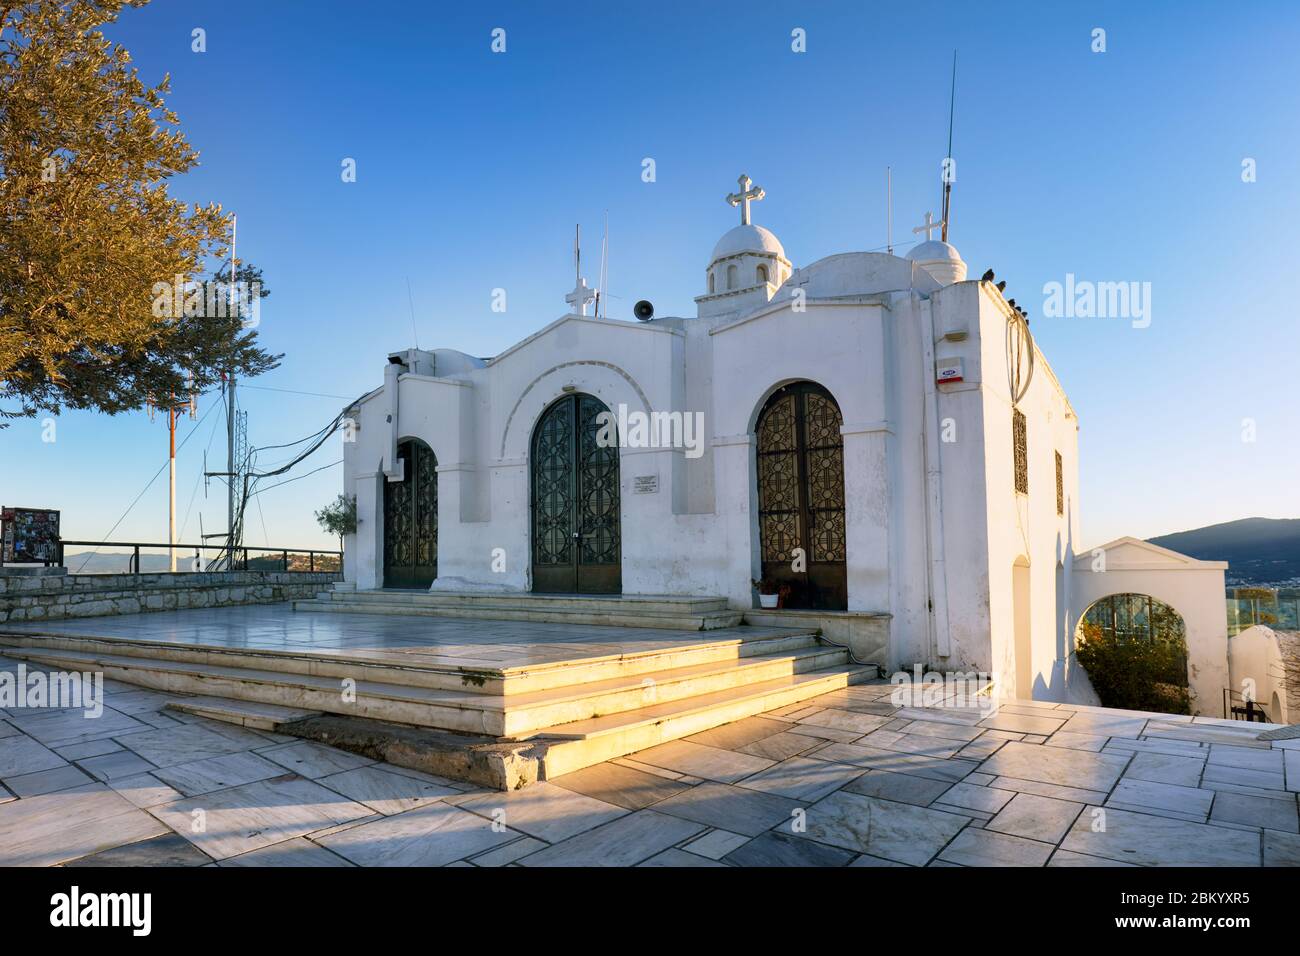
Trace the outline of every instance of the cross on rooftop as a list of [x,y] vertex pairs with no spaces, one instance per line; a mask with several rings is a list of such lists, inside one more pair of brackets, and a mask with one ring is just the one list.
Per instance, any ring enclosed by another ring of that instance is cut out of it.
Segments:
[[928,242],[931,238],[930,233],[934,230],[941,230],[945,224],[943,221],[937,222],[933,221],[932,213],[927,211],[925,215],[925,225],[914,227],[912,231],[915,235],[924,232]]
[[587,303],[592,301],[596,295],[595,291],[587,286],[584,278],[580,277],[573,291],[565,296],[565,301],[571,305],[574,314],[585,316]]
[[751,189],[752,181],[747,175],[742,173],[738,180],[741,192],[730,194],[725,199],[731,206],[741,206],[741,225],[750,224],[750,202],[765,199],[765,191],[760,187],[755,187]]

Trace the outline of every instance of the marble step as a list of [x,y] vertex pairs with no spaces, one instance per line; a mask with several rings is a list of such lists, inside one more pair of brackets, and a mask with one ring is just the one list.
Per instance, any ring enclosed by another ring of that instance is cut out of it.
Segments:
[[820,646],[813,632],[796,629],[744,628],[713,640],[702,636],[698,642],[666,644],[643,650],[503,668],[463,658],[453,661],[397,660],[391,651],[339,653],[186,644],[174,642],[41,633],[11,633],[0,635],[0,649],[17,657],[20,649],[47,652],[66,651],[242,669],[262,670],[339,679],[350,677],[381,683],[489,695],[510,696],[621,678],[640,678],[662,671],[797,651]]
[[808,648],[789,653],[761,656],[654,672],[650,674],[568,686],[529,694],[517,694],[504,697],[506,734],[510,736],[528,735],[541,728],[617,714],[624,714],[667,703],[685,701],[702,696],[846,664],[849,656],[843,649],[821,646]]
[[243,701],[221,698],[196,696],[169,701],[163,709],[198,716],[259,730],[273,731],[282,724],[318,715],[320,711],[311,711],[249,701]]
[[526,739],[547,743],[542,766],[542,778],[548,779],[728,723],[878,678],[876,666],[841,665],[674,702],[645,707],[631,712],[566,723],[537,731]]
[[341,681],[327,677],[98,653],[27,648],[10,653],[49,665],[70,670],[102,670],[106,677],[165,691],[256,702],[276,707],[329,712],[502,737],[519,737],[545,727],[645,709],[780,679],[845,663],[848,658],[842,648],[810,647],[791,652],[664,670],[645,677],[636,675],[503,697],[356,680],[354,701],[344,700]]
[[435,616],[469,620],[489,620],[558,623],[684,630],[710,630],[733,627],[741,623],[744,612],[728,609],[722,599],[697,606],[688,603],[671,604],[655,601],[641,603],[624,599],[521,599],[500,595],[475,595],[473,600],[443,600],[440,596],[423,592],[408,595],[386,592],[326,592],[315,599],[293,601],[294,610],[301,611]]
[[501,737],[505,722],[501,711],[483,706],[495,699],[478,693],[355,680],[355,701],[346,701],[342,679],[312,675],[75,651],[8,647],[4,654],[64,670],[101,671],[106,678],[166,692],[257,702],[287,708],[347,714],[382,720]]
[[727,598],[716,596],[633,594],[561,594],[529,592],[487,591],[462,592],[409,589],[345,590],[332,589],[317,593],[317,599],[350,602],[406,603],[439,606],[473,606],[485,604],[518,607],[542,607],[572,610],[607,610],[614,607],[640,611],[659,612],[689,611],[694,612],[727,610]]

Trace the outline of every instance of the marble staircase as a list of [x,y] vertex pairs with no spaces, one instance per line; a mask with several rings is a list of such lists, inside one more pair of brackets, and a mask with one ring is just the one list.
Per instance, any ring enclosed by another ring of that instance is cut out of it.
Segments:
[[540,744],[540,777],[554,776],[876,677],[876,668],[852,665],[844,648],[828,646],[807,629],[743,627],[694,642],[676,642],[623,654],[584,657],[578,648],[572,660],[512,667],[467,666],[453,661],[344,656],[322,651],[198,645],[80,635],[0,633],[0,654],[67,671],[100,672],[107,678],[167,692],[361,718]]

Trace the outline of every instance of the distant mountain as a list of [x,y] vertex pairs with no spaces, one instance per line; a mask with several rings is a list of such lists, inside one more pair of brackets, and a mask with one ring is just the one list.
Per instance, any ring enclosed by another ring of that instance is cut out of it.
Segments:
[[1247,518],[1149,539],[1151,543],[1203,560],[1229,561],[1228,580],[1254,584],[1274,584],[1300,579],[1300,519]]
[[[70,573],[128,573],[132,557],[132,552],[95,552],[86,551],[77,553],[65,553],[64,562]],[[165,571],[169,570],[169,557],[165,554],[141,553],[141,571],[145,573]],[[187,557],[192,561],[192,554],[187,555],[183,552],[178,552],[178,563],[188,569],[188,565],[184,564]]]

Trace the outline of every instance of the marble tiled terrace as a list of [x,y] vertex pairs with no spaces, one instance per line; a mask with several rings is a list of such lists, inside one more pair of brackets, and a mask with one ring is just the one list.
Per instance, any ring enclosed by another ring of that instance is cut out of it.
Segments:
[[[234,651],[243,649],[288,654],[303,652],[365,662],[443,666],[506,668],[553,664],[581,657],[628,654],[675,645],[696,645],[707,639],[721,640],[740,632],[736,627],[707,632],[596,625],[573,626],[561,623],[494,621],[490,627],[477,620],[466,620],[354,614],[342,619],[335,615],[295,613],[283,604],[228,608],[200,609],[7,626],[7,632],[150,642],[181,647],[198,646]],[[745,628],[745,632],[776,629]]]
[[[457,866],[1023,866],[1300,865],[1300,740],[1258,741],[1259,725],[1023,701],[1006,704],[992,714],[974,709],[893,707],[888,684],[858,685],[594,766],[511,793],[495,792],[370,761],[329,747],[163,709],[171,696],[107,680],[105,711],[95,720],[73,710],[0,710],[0,865]],[[0,670],[16,670],[17,662],[0,658]]]

